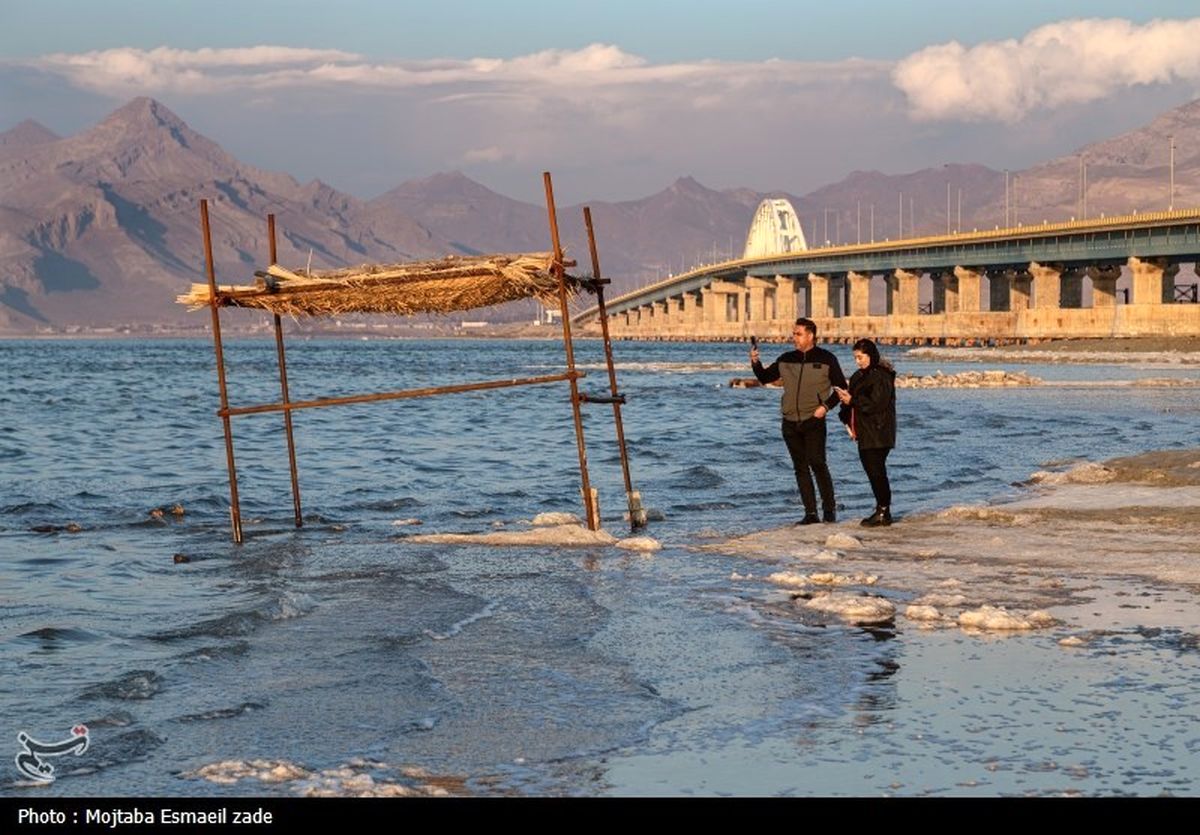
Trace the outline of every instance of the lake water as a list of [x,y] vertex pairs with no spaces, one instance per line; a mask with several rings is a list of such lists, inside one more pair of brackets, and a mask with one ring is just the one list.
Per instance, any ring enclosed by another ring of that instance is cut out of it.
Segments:
[[[746,557],[696,546],[789,523],[801,515],[778,425],[778,391],[729,389],[729,378],[749,375],[744,345],[616,343],[634,484],[657,517],[647,531],[665,547],[649,555],[608,547],[433,545],[406,541],[414,533],[505,531],[547,510],[581,513],[575,442],[565,384],[297,412],[294,419],[306,527],[294,530],[282,420],[278,413],[233,418],[246,544],[231,543],[223,444],[211,343],[162,341],[7,341],[0,351],[0,717],[3,795],[284,795],[443,788],[454,793],[553,795],[1191,794],[1200,789],[1200,653],[1185,633],[1125,630],[1068,657],[1048,635],[993,639],[897,627],[869,630],[783,615],[768,593],[730,578],[757,569]],[[1124,385],[1132,380],[1200,378],[1196,367],[1023,365],[1050,384],[1033,388],[900,390],[900,444],[889,461],[898,514],[1016,498],[1030,474],[1046,465],[1197,446],[1200,388]],[[291,340],[287,359],[293,400],[554,373],[565,363],[557,341]],[[586,404],[588,456],[607,531],[626,537],[623,489],[609,406]],[[277,400],[274,342],[229,339],[225,350],[233,405]],[[19,731],[49,743],[82,722],[90,728],[90,750],[54,761],[59,780],[31,790],[13,767]],[[828,447],[845,531],[873,505],[852,443],[831,427]],[[586,392],[607,391],[599,342],[578,343]],[[909,358],[892,349],[898,369],[924,375],[999,366]],[[1192,618],[1192,593],[1159,588],[1160,605]],[[185,515],[149,516],[179,503]],[[854,368],[846,345],[836,347],[846,369]]]

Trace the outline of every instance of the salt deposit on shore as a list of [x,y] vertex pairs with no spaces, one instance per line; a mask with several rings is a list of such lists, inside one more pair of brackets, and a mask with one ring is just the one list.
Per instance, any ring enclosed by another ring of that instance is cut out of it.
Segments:
[[454,776],[436,776],[419,767],[391,765],[356,757],[345,765],[317,771],[285,760],[230,760],[213,763],[180,775],[186,779],[199,779],[221,785],[236,785],[245,781],[250,783],[285,784],[298,796],[311,797],[442,797],[465,794],[465,778]]
[[[1194,630],[1194,589],[1200,586],[1200,539],[1194,533],[1200,511],[1200,449],[1164,451],[1094,463],[1086,461],[1061,471],[1040,471],[1030,479],[1025,497],[1001,504],[960,506],[909,516],[889,528],[860,533],[861,540],[841,532],[829,535],[792,527],[765,531],[707,545],[703,549],[775,564],[775,571],[757,572],[770,587],[813,588],[817,577],[878,578],[878,585],[903,598],[904,618],[917,624],[950,626],[992,634],[1031,634],[1056,627],[1133,626],[1156,622]],[[839,573],[814,572],[834,537],[858,540],[862,545],[839,554]],[[1188,599],[1191,604],[1165,609],[1126,598],[1152,600]]]
[[411,535],[402,538],[407,543],[446,544],[475,544],[497,546],[520,546],[539,545],[572,547],[587,546],[615,546],[622,549],[647,553],[659,550],[663,547],[657,540],[647,536],[632,537],[620,539],[603,530],[592,531],[579,524],[557,523],[548,517],[573,517],[569,514],[544,514],[531,522],[535,527],[525,530],[501,530],[484,533],[444,533]]
[[920,376],[909,374],[898,376],[895,383],[898,388],[998,388],[1007,387],[1038,386],[1044,383],[1043,379],[1021,372],[1010,372],[1002,370],[970,371],[947,375],[939,370],[935,374]]
[[1187,367],[1200,366],[1200,340],[1193,338],[1163,338],[1064,340],[1036,345],[991,348],[977,347],[920,347],[907,351],[907,356],[920,359],[947,360],[966,362],[981,362],[1115,364],[1133,364],[1170,367]]

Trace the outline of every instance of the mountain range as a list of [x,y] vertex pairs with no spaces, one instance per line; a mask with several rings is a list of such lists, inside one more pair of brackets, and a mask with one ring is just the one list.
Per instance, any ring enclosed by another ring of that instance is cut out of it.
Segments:
[[[173,303],[191,282],[204,280],[204,258],[197,206],[201,198],[209,199],[218,282],[245,283],[267,262],[266,214],[276,214],[280,264],[329,268],[369,262],[393,262],[458,253],[544,251],[550,248],[545,207],[507,198],[455,171],[406,182],[370,200],[362,200],[316,180],[302,185],[288,175],[243,164],[153,98],[136,98],[75,136],[63,137],[30,120],[0,134],[0,333],[123,328],[138,330],[202,327],[207,319]],[[810,244],[929,234],[999,225],[1005,218],[1006,174],[977,164],[956,164],[899,175],[860,170],[806,195],[710,189],[685,176],[650,197],[622,202],[590,201],[603,271],[616,294],[700,263],[739,255],[755,206],[766,196],[789,198],[798,211]],[[1164,209],[1168,206],[1171,136],[1174,141],[1175,207],[1200,203],[1200,99],[1163,114],[1147,126],[1009,175],[1009,216],[1024,224],[1072,218],[1083,208],[1079,188],[1086,162],[1088,215]],[[580,262],[575,272],[591,272],[580,206],[558,207],[567,254]],[[494,318],[528,314],[511,308],[488,312]]]

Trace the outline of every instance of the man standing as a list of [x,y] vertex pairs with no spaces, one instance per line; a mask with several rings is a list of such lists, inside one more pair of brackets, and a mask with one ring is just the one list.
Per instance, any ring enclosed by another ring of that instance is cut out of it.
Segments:
[[836,522],[836,505],[832,480],[826,461],[826,414],[839,399],[833,387],[846,388],[846,381],[837,359],[831,352],[815,346],[816,324],[808,318],[798,318],[795,323],[792,337],[795,350],[784,353],[766,369],[761,364],[757,347],[752,347],[750,354],[753,370],[758,380],[765,385],[782,379],[784,390],[781,403],[783,437],[793,463],[797,483],[805,510],[805,517],[797,524],[806,525],[819,522],[812,477],[815,476],[822,503],[824,522]]

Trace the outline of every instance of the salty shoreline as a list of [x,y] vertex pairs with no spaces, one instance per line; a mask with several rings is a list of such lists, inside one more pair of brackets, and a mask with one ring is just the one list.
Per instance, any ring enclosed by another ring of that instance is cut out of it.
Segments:
[[994,348],[972,347],[924,347],[907,350],[904,355],[915,359],[972,362],[993,362],[1075,364],[1127,364],[1140,363],[1170,366],[1200,366],[1200,337],[1148,337],[1147,338],[1066,340]]
[[[801,528],[776,528],[702,546],[707,550],[763,561],[763,569],[735,580],[772,582],[802,596],[797,605],[834,583],[860,594],[887,589],[897,610],[896,621],[913,623],[920,628],[970,626],[968,615],[992,606],[1021,616],[1048,608],[1058,621],[1050,626],[1067,646],[1088,640],[1079,630],[1147,627],[1148,616],[1141,605],[1131,605],[1126,598],[1162,595],[1191,601],[1182,611],[1160,611],[1150,618],[1154,625],[1193,630],[1195,595],[1200,594],[1200,543],[1191,535],[1200,506],[1200,448],[1150,453],[1077,466],[1064,471],[1035,473],[1026,486],[1029,494],[1015,501],[982,505],[953,505],[940,510],[909,515],[890,528],[864,529],[852,523]],[[1024,629],[1000,626],[996,631],[1007,634]]]

